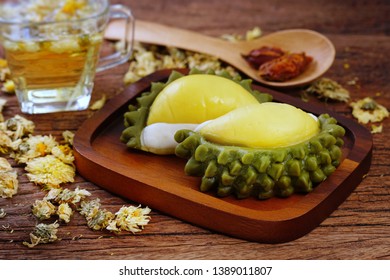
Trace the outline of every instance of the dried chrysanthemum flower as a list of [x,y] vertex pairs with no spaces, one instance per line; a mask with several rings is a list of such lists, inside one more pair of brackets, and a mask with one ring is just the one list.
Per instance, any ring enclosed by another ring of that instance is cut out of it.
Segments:
[[92,210],[92,209],[96,208],[100,208],[101,204],[100,205],[100,200],[101,199],[97,198],[93,200],[85,200],[81,201],[80,207],[79,211],[82,216],[85,216],[89,214]]
[[220,38],[227,41],[231,42],[250,41],[258,38],[262,36],[262,30],[260,29],[261,28],[257,26],[247,31],[246,30],[245,37],[241,35],[237,34],[223,34]]
[[137,74],[131,69],[135,67],[132,65],[136,65],[134,63],[130,63],[130,66],[127,73],[125,73],[124,78],[124,80],[123,78],[125,84],[131,84],[136,82],[143,77],[137,75]]
[[94,230],[101,230],[106,228],[111,220],[115,217],[114,214],[109,211],[105,209],[101,209],[96,207],[90,210],[90,212],[84,217],[86,218],[88,227]]
[[59,202],[60,203],[67,203],[76,204],[85,199],[86,197],[91,195],[92,194],[88,191],[84,189],[80,189],[79,187],[75,187],[77,188],[73,191],[68,189],[64,189],[56,196],[55,201]]
[[104,229],[108,226],[110,222],[115,216],[114,214],[109,211],[105,209],[100,209],[101,204],[99,199],[94,199],[96,200],[82,201],[81,204],[80,214],[84,216],[87,222],[88,227],[94,230],[100,230]]
[[35,126],[33,122],[19,115],[15,115],[15,116],[7,120],[3,123],[1,124],[0,129],[0,130],[7,131],[12,139],[12,140],[16,140],[33,133],[35,128]]
[[254,40],[262,36],[262,31],[260,27],[257,26],[252,29],[247,31],[245,37],[246,41],[249,41]]
[[11,171],[12,169],[12,167],[6,158],[0,157],[0,171]]
[[10,150],[9,146],[12,144],[12,141],[10,137],[4,132],[0,130],[0,154],[8,154]]
[[69,223],[70,221],[71,215],[72,217],[73,211],[71,207],[70,207],[68,203],[61,203],[58,207],[57,212],[56,212],[59,217],[59,219],[65,221],[63,222]]
[[6,213],[4,209],[2,208],[0,208],[0,218],[4,218],[6,215]]
[[369,97],[350,103],[350,105],[352,108],[352,114],[360,123],[365,124],[369,123],[370,122],[381,122],[384,118],[389,117],[389,113],[387,109],[383,106],[379,104],[373,99]]
[[14,93],[15,91],[15,85],[13,81],[8,79],[3,83],[3,85],[1,89],[3,92],[10,93]]
[[8,154],[10,150],[10,146],[12,145],[12,140],[4,131],[0,130],[0,154]]
[[383,125],[382,124],[380,125],[371,125],[371,133],[374,134],[378,133],[382,133],[383,129]]
[[62,188],[51,188],[46,194],[44,198],[42,199],[50,201],[54,201],[57,197],[63,190]]
[[2,98],[0,98],[0,122],[3,122],[4,120],[4,118],[2,114],[3,109],[7,102],[7,100]]
[[140,232],[143,228],[150,220],[150,216],[148,216],[151,211],[151,209],[147,207],[143,208],[139,205],[138,207],[132,206],[125,206],[121,207],[119,211],[115,213],[115,217],[109,224],[106,229],[115,232],[119,232],[123,230],[128,231],[134,233]]
[[60,184],[68,182],[74,182],[75,172],[74,167],[64,163],[59,159],[52,155],[46,155],[48,156],[35,158],[27,162],[25,169],[28,173],[27,174],[28,179],[32,182],[36,184],[41,185],[48,188],[54,187],[58,187]]
[[58,240],[57,233],[59,225],[56,220],[56,222],[55,222],[51,224],[44,224],[42,223],[37,225],[32,233],[30,233],[30,243],[26,242],[23,242],[23,245],[27,246],[30,248],[34,247],[39,244],[44,243],[50,243],[55,241]]
[[161,57],[162,61],[162,68],[169,68],[167,69],[176,68],[185,68],[186,66],[186,57],[187,55],[185,51],[175,47],[166,47],[166,51],[167,53]]
[[19,163],[25,163],[32,159],[39,157],[43,157],[47,155],[51,154],[53,148],[59,145],[55,138],[51,136],[46,136],[38,135],[34,136],[29,134],[29,137],[24,139],[20,145],[18,151],[16,151],[14,156],[15,160]]
[[71,147],[67,145],[57,145],[59,146],[54,146],[51,150],[51,154],[52,154],[63,162],[67,164],[73,165],[74,159],[73,151]]
[[0,197],[5,198],[10,198],[14,195],[17,194],[18,189],[18,185],[19,183],[17,177],[17,172],[13,170],[11,165],[9,163],[5,158],[0,157]]
[[128,231],[135,233],[141,231],[145,225],[147,225],[150,220],[150,216],[148,216],[151,210],[147,207],[144,208],[131,206],[123,206],[115,215],[108,211],[104,209],[100,209],[101,205],[99,199],[94,199],[96,200],[82,201],[81,204],[80,214],[83,215],[86,219],[89,227],[95,230],[105,229],[113,232]]
[[43,220],[48,219],[54,214],[56,213],[56,208],[50,201],[46,200],[36,200],[32,207],[32,212],[39,220]]
[[66,144],[70,144],[68,145],[73,146],[74,133],[68,130],[67,130],[62,133],[62,136]]
[[[20,138],[26,133],[29,133],[24,128],[22,124],[26,124],[29,123],[27,120],[19,116],[17,117],[11,118],[4,122],[3,116],[1,113],[3,107],[6,103],[5,99],[0,99],[0,154],[9,154],[18,149],[19,146],[22,141]],[[26,129],[31,129],[28,125]]]
[[343,102],[348,102],[350,98],[350,94],[348,90],[343,87],[338,83],[335,81],[328,78],[320,78],[311,84],[305,91],[308,93],[313,94],[317,94],[320,98],[329,99],[335,100]]
[[0,129],[0,154],[8,154],[12,153],[17,150],[18,150],[19,146],[22,141],[21,139],[13,140],[11,138],[7,132]]
[[5,198],[10,198],[18,192],[18,184],[17,173],[15,172],[0,172],[0,197]]
[[238,34],[224,34],[220,36],[220,38],[226,41],[234,43],[236,42],[243,41],[244,39],[242,35]]
[[100,110],[105,104],[107,100],[107,98],[105,94],[103,94],[101,99],[100,99],[96,101],[91,105],[90,105],[89,109],[92,110],[97,111],[95,110]]

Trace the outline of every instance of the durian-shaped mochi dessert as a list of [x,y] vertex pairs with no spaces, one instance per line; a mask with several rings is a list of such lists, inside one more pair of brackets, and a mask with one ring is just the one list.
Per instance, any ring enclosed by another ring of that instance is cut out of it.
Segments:
[[129,106],[129,110],[124,117],[126,127],[121,136],[121,141],[126,143],[128,147],[138,149],[157,154],[173,154],[178,143],[174,139],[175,132],[181,129],[194,129],[203,122],[217,118],[237,108],[248,105],[273,100],[269,94],[261,93],[251,88],[251,80],[234,79],[226,74],[220,75],[200,73],[195,70],[188,75],[183,75],[174,71],[166,83],[153,83],[149,92],[145,92],[137,99],[137,103]]
[[254,196],[260,199],[266,199],[274,196],[287,197],[295,193],[307,193],[333,173],[342,160],[342,152],[344,128],[338,125],[335,119],[326,114],[315,116],[288,104],[272,102],[272,96],[252,89],[250,80],[243,80],[225,75],[205,74],[195,71],[186,76],[174,71],[166,83],[152,83],[150,91],[144,93],[136,99],[136,103],[130,105],[124,116],[125,128],[120,138],[128,147],[160,155],[175,154],[179,157],[188,159],[184,169],[186,175],[202,177],[199,189],[204,192],[213,192],[221,197],[233,194],[239,198]]
[[342,151],[344,128],[338,125],[335,119],[326,114],[317,117],[307,113],[291,105],[273,102],[258,104],[253,104],[237,108],[213,120],[207,121],[199,126],[194,130],[180,130],[175,133],[175,140],[179,143],[175,152],[177,156],[188,159],[184,172],[189,175],[202,177],[200,190],[204,192],[213,191],[219,196],[235,195],[239,198],[254,196],[260,199],[266,199],[274,196],[287,197],[295,193],[308,193],[318,184],[326,179],[336,168],[342,160]]

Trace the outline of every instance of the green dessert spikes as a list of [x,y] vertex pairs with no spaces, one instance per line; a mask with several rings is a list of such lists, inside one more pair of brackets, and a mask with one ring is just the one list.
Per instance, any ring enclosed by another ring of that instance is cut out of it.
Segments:
[[260,199],[267,199],[274,196],[281,197],[287,197],[295,193],[308,193],[318,184],[325,180],[336,168],[341,163],[344,128],[338,125],[335,119],[326,114],[322,114],[318,117],[320,124],[320,132],[310,139],[299,144],[284,148],[270,149],[259,149],[220,145],[206,141],[200,134],[187,130],[179,130],[175,135],[175,139],[179,144],[176,149],[176,156],[188,159],[185,169],[187,175],[202,177],[200,190],[204,192],[213,191],[221,197],[233,194],[238,198],[244,198],[252,195]]

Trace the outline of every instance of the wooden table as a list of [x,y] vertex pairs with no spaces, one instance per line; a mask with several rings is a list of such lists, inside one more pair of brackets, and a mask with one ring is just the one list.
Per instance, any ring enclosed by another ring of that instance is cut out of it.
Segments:
[[[262,244],[229,237],[190,224],[165,215],[155,210],[151,213],[152,220],[140,234],[124,233],[116,236],[107,232],[93,231],[88,228],[84,218],[76,214],[68,225],[60,227],[58,234],[61,240],[51,244],[38,245],[30,250],[21,243],[29,240],[29,235],[37,222],[31,211],[31,206],[34,201],[43,197],[44,192],[27,180],[22,165],[15,165],[19,175],[20,186],[18,194],[11,199],[0,199],[0,207],[7,211],[7,216],[0,220],[0,259],[390,259],[390,148],[388,140],[390,136],[390,118],[383,121],[383,132],[373,135],[374,148],[371,169],[360,185],[356,188],[346,201],[314,230],[297,240],[281,244]],[[136,18],[179,27],[214,36],[231,33],[242,34],[257,25],[266,33],[288,28],[306,28],[318,31],[329,37],[336,47],[336,60],[326,76],[337,81],[349,89],[353,100],[371,96],[390,109],[390,84],[389,80],[390,66],[390,27],[388,19],[390,4],[387,0],[371,1],[348,0],[344,1],[311,1],[307,0],[289,1],[242,0],[238,1],[196,0],[192,1],[166,0],[156,0],[142,1],[111,1],[131,6]],[[64,130],[75,131],[94,112],[88,111],[25,116],[36,123],[35,133],[59,137]],[[127,64],[97,76],[93,100],[99,99],[104,94],[111,98],[124,90],[123,77],[128,68]],[[99,198],[104,208],[116,212],[122,205],[137,204],[112,194],[77,175],[75,183],[66,187],[72,188],[79,186],[90,191],[93,197]],[[351,110],[346,103],[320,101],[313,96],[308,100],[351,118]],[[3,112],[5,119],[20,113],[15,96],[0,95],[9,101]],[[299,90],[284,90],[299,99]],[[356,85],[347,85],[350,80],[357,80]]]

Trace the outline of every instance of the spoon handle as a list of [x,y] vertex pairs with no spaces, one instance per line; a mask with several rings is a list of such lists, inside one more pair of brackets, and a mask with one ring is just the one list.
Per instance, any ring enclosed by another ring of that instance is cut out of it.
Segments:
[[[205,53],[213,56],[220,57],[221,51],[226,48],[226,44],[223,40],[211,37],[187,30],[150,22],[140,20],[136,20],[135,27],[135,35],[134,37],[135,41],[146,43],[175,47],[197,52]],[[113,21],[108,26],[105,33],[105,38],[110,39],[120,39],[124,25],[122,21]]]

